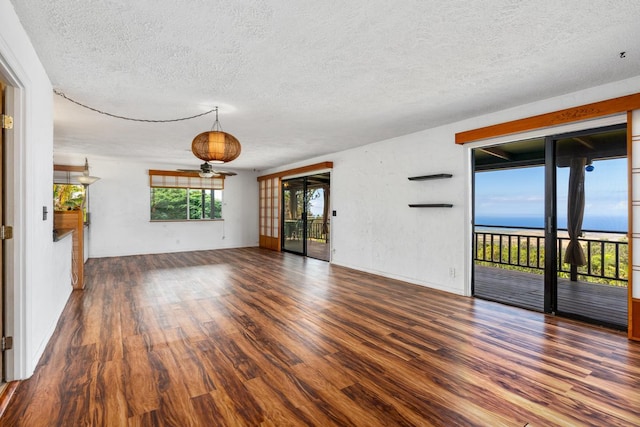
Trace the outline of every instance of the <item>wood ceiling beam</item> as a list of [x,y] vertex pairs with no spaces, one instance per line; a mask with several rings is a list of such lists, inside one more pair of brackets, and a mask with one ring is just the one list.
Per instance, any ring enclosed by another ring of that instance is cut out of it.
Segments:
[[581,144],[586,147],[590,149],[594,149],[595,148],[592,142],[586,137],[574,137],[573,139]]
[[54,164],[54,171],[75,172],[84,172],[85,168],[85,166],[81,166],[63,165],[58,165]]
[[479,151],[481,151],[488,154],[508,161],[512,160],[513,156],[501,149],[496,147],[489,147],[487,148],[479,148]]

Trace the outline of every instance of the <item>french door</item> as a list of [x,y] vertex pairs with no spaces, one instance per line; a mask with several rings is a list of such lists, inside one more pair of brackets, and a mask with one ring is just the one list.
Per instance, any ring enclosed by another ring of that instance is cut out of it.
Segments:
[[628,207],[626,143],[626,125],[611,126],[474,150],[474,251],[473,294],[478,297],[624,329],[627,323]]

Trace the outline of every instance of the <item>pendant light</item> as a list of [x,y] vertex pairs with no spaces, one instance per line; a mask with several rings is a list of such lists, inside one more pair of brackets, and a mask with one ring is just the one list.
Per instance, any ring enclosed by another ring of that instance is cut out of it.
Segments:
[[218,164],[229,162],[237,158],[240,154],[241,150],[241,146],[238,140],[232,135],[222,131],[218,118],[218,106],[215,109],[216,118],[211,130],[206,132],[201,133],[194,138],[192,144],[192,151],[195,156],[204,161]]
[[89,175],[89,167],[87,158],[85,158],[85,163],[84,167],[83,174],[76,179],[81,183],[81,184],[86,186],[92,184],[101,178],[97,177],[94,177]]

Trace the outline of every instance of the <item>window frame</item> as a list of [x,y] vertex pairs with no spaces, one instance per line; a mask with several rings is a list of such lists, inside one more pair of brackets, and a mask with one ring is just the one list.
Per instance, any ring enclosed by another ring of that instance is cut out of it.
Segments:
[[[210,178],[201,178],[198,173],[192,172],[149,170],[150,199],[149,204],[149,222],[193,222],[224,221],[222,205],[224,197],[224,175]],[[185,217],[174,219],[154,219],[151,217],[154,204],[154,192],[157,188],[185,190],[186,204]],[[207,208],[202,203],[200,218],[191,218],[191,201],[192,191],[200,191],[201,200],[205,200],[207,191],[211,191],[211,200],[210,215],[215,215],[216,211],[215,206],[215,200],[220,200],[219,218],[204,217]],[[220,197],[216,199],[216,194]]]

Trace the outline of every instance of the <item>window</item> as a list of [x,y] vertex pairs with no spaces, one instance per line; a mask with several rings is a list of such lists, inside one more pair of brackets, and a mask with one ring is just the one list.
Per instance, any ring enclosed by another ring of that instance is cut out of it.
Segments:
[[83,219],[86,224],[88,221],[88,188],[82,185],[58,183],[54,183],[53,188],[53,196],[54,210],[56,211],[83,210]]
[[222,214],[221,210],[222,204],[222,190],[178,188],[151,188],[151,220],[193,220],[216,219],[222,219]]
[[197,173],[149,170],[151,191],[150,204],[150,221],[175,221],[208,220],[222,219],[222,191],[224,187],[224,177],[200,178]]

